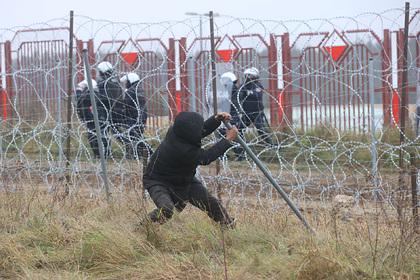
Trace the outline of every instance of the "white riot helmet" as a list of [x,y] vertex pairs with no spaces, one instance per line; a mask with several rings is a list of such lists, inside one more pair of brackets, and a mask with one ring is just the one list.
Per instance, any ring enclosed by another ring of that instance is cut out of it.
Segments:
[[98,70],[100,74],[111,73],[113,72],[113,67],[111,63],[107,61],[106,61],[99,63],[97,67]]
[[245,78],[254,79],[258,79],[259,77],[259,70],[257,69],[258,68],[253,67],[245,69],[244,74]]
[[120,80],[121,84],[125,86],[124,87],[128,88],[134,83],[140,81],[140,78],[138,74],[132,72],[123,76]]
[[237,78],[235,74],[231,72],[227,72],[223,74],[222,73],[220,80],[222,84],[225,84],[225,81],[228,80],[230,80],[233,84],[233,82],[237,81]]
[[[76,90],[79,90],[84,91],[87,87],[88,89],[88,85],[87,80],[82,80],[84,81],[79,82],[76,88]],[[97,89],[97,83],[96,81],[92,79],[92,84],[94,91],[97,91],[98,87]]]

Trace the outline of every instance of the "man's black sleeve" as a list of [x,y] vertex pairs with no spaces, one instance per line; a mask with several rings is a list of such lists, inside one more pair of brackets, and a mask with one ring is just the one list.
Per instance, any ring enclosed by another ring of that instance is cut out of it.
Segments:
[[210,148],[206,150],[202,149],[201,150],[199,161],[199,165],[207,165],[209,164],[225,153],[227,149],[229,149],[232,145],[229,141],[223,138],[218,142]]
[[202,138],[204,138],[209,135],[213,132],[220,126],[221,122],[221,121],[216,119],[214,115],[212,116],[204,122],[202,134]]

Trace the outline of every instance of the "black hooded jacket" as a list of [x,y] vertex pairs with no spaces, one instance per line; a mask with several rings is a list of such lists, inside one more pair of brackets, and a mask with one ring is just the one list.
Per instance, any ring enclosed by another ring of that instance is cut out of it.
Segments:
[[201,139],[209,135],[220,126],[221,122],[213,116],[204,122],[203,117],[197,113],[191,112],[181,112],[176,118],[174,124],[170,127],[164,140],[153,154],[150,160],[145,173],[144,179],[164,181],[177,188],[183,189],[190,185],[195,175],[197,166],[209,164],[223,154],[232,144],[224,138],[207,150],[201,149]]

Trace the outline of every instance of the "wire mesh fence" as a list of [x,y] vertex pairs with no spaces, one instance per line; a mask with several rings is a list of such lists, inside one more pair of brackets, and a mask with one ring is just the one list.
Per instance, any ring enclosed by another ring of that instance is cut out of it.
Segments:
[[[272,145],[267,145],[252,125],[244,131],[247,143],[268,167],[276,179],[294,199],[325,200],[338,193],[351,195],[356,199],[380,199],[394,205],[396,192],[408,190],[408,173],[404,175],[410,163],[410,153],[419,158],[419,137],[415,132],[417,126],[416,103],[420,98],[418,73],[420,66],[420,14],[418,8],[410,11],[407,64],[408,82],[407,91],[408,96],[406,130],[400,143],[400,118],[402,86],[404,34],[403,28],[404,10],[395,9],[379,13],[367,13],[352,17],[290,21],[238,18],[221,15],[215,18],[215,30],[217,89],[220,94],[224,89],[218,78],[225,72],[232,71],[243,85],[245,68],[257,67],[263,92],[264,111]],[[96,67],[103,61],[110,62],[118,79],[132,72],[138,74],[148,113],[144,136],[137,140],[155,148],[163,140],[166,130],[180,111],[195,111],[207,117],[212,114],[211,66],[209,25],[208,16],[190,17],[183,20],[154,23],[128,23],[94,19],[83,16],[74,16],[73,68],[69,70],[69,18],[65,17],[26,27],[0,29],[1,109],[1,187],[4,191],[25,188],[46,188],[50,192],[69,184],[71,194],[86,190],[95,196],[100,193],[103,185],[99,163],[88,142],[88,127],[77,113],[76,87],[85,77],[81,50],[88,49],[92,78],[100,78]],[[277,195],[249,158],[237,163],[233,147],[221,159],[221,172],[215,175],[213,168],[199,168],[199,175],[210,189],[220,184],[226,199],[247,203],[258,202],[260,198],[267,198],[277,206]],[[123,130],[108,132],[112,147],[107,161],[109,178],[114,194],[141,185],[143,162],[140,157],[130,158],[124,138],[130,128],[126,126]],[[378,171],[372,172],[372,149],[378,154],[374,164]],[[64,144],[70,137],[71,153],[65,153]],[[211,146],[217,139],[209,136],[203,147]],[[403,169],[398,162],[400,150],[403,150]],[[71,120],[71,130],[67,129],[69,115]],[[67,87],[70,78],[73,90]],[[71,101],[71,111],[66,105]]]

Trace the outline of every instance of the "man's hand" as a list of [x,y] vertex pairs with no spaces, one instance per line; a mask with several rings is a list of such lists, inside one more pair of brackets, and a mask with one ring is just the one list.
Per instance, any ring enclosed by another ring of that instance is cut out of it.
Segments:
[[216,120],[222,121],[222,122],[231,120],[231,115],[229,113],[225,112],[219,112],[221,113],[217,113],[215,116]]
[[238,129],[234,126],[231,127],[231,128],[227,130],[226,135],[226,139],[230,141],[231,141],[235,140],[238,134]]

